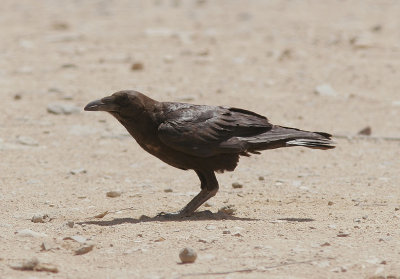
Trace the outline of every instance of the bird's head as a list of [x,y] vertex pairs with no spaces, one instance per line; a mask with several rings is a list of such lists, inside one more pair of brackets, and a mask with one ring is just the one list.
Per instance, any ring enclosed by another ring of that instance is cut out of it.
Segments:
[[125,91],[120,91],[115,93],[110,96],[105,97],[101,99],[93,101],[87,104],[84,109],[86,111],[105,111],[110,113],[116,116],[127,117],[131,117],[136,115],[140,113],[145,109],[145,105],[146,101],[151,99],[140,93],[136,91],[127,90]]

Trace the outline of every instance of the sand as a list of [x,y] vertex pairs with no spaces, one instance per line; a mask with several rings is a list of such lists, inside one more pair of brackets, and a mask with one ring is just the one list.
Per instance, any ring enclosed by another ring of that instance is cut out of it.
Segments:
[[[0,77],[1,99],[0,128],[0,278],[371,278],[375,276],[400,276],[400,141],[395,139],[400,137],[400,1],[204,1],[54,1],[2,0],[0,10]],[[175,169],[144,152],[116,120],[106,113],[83,112],[83,108],[88,102],[123,89],[135,89],[161,101],[173,101],[240,107],[268,116],[271,123],[351,137],[367,126],[371,126],[372,136],[350,138],[336,137],[337,148],[329,151],[294,148],[273,150],[241,160],[235,171],[217,175],[221,190],[207,205],[200,208],[200,215],[182,220],[163,221],[155,217],[159,212],[180,210],[199,190],[199,181],[194,172]],[[33,258],[44,264],[57,267],[58,273],[14,270],[10,267]],[[198,257],[193,264],[180,264],[179,251],[186,247],[194,248]],[[217,212],[225,205],[234,208],[234,216]],[[42,224],[32,222],[31,217],[46,214]],[[121,192],[119,197],[107,197],[109,191]],[[232,188],[234,182],[242,183],[243,188]],[[101,218],[93,217],[108,212]]]

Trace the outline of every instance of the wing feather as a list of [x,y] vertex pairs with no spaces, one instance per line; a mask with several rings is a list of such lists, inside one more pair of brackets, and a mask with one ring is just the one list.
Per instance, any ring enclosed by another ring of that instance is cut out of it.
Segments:
[[246,143],[242,141],[237,140],[238,137],[254,136],[268,131],[272,126],[265,117],[249,111],[234,108],[202,106],[183,104],[179,107],[175,103],[174,106],[169,112],[164,120],[158,127],[158,135],[161,141],[168,146],[174,149],[193,156],[204,157],[210,157],[218,154],[225,153],[242,152],[246,147]]

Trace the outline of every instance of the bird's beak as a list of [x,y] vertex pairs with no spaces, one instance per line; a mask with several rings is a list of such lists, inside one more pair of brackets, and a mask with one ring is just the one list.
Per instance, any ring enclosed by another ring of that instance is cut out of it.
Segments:
[[110,112],[113,111],[117,111],[118,107],[116,104],[110,103],[106,103],[101,100],[96,100],[87,104],[84,109],[86,111],[106,111]]

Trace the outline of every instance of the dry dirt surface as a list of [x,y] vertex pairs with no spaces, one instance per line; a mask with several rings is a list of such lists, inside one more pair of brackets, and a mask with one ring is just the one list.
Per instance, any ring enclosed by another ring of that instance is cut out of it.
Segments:
[[[400,274],[400,63],[400,1],[343,0],[339,1],[238,1],[184,0],[122,1],[0,0],[0,79],[1,101],[0,126],[0,278],[399,278]],[[162,220],[156,217],[159,212],[179,210],[201,189],[195,172],[175,169],[144,152],[116,120],[106,113],[83,112],[83,106],[90,101],[123,89],[136,89],[158,100],[241,107],[268,116],[272,123],[339,135],[336,149],[327,151],[298,148],[279,149],[242,159],[235,172],[219,174],[220,191],[195,217],[180,220]],[[194,249],[198,256],[194,263],[180,264],[179,251],[186,247]],[[372,135],[351,137],[366,126],[371,126]],[[233,188],[231,183],[240,183],[242,188]],[[231,208],[219,213],[223,207]]]

